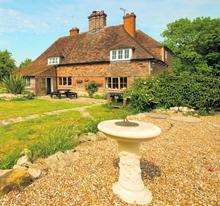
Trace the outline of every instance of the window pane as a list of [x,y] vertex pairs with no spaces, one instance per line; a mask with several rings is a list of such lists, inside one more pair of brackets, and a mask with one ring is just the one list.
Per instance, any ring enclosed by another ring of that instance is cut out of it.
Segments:
[[115,50],[113,51],[112,52],[112,59],[115,60],[116,58],[117,51]]
[[65,77],[63,77],[63,85],[67,85],[67,78]]
[[113,86],[112,84],[113,89],[118,89],[118,85],[119,87],[118,82],[118,78],[112,78]]
[[59,85],[62,85],[62,77],[59,77]]
[[72,85],[72,78],[70,77],[68,77],[68,85]]
[[125,49],[124,52],[124,57],[125,59],[129,59],[129,49]]
[[120,89],[127,88],[127,77],[120,77]]
[[112,87],[111,82],[111,77],[106,77],[106,88],[111,88]]
[[118,59],[123,59],[123,50],[118,50]]

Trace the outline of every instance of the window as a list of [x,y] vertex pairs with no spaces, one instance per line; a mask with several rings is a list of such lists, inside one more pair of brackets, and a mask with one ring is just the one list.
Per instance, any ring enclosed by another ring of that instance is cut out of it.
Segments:
[[118,79],[119,78],[112,78],[112,88],[114,89],[118,89],[119,88]]
[[59,77],[59,85],[62,85],[62,77]]
[[111,61],[124,60],[130,60],[132,56],[132,49],[128,49],[130,48],[127,49],[113,50],[110,52],[110,59]]
[[123,59],[123,50],[118,50],[118,59]]
[[27,77],[25,78],[26,84],[26,85],[28,88],[31,84],[30,79],[30,77]]
[[60,57],[52,57],[48,58],[48,65],[55,65],[60,63]]
[[127,88],[127,77],[107,77],[106,80],[106,88],[113,89],[120,89]]
[[112,52],[112,58],[113,60],[117,59],[117,52],[118,51],[114,50]]
[[124,57],[125,59],[129,59],[129,49],[125,49],[124,52]]
[[120,77],[120,89],[127,88],[127,77]]
[[72,85],[72,77],[59,77],[58,80],[59,85],[63,86],[62,85],[64,86],[65,85]]
[[65,77],[63,77],[63,85],[67,85],[67,78]]
[[72,85],[72,78],[70,77],[68,77],[68,85]]

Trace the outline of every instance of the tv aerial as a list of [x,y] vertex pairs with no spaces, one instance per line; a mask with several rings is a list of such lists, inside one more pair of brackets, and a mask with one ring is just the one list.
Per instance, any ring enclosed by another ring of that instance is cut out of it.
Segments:
[[127,11],[126,9],[122,8],[120,8],[121,12],[122,10],[124,14],[124,17]]

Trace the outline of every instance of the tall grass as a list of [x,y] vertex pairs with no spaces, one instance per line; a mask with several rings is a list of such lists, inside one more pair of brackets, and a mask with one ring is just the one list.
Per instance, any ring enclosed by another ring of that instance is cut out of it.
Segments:
[[20,149],[17,149],[12,151],[6,155],[1,159],[0,160],[0,169],[8,169],[13,167],[16,163],[19,158],[21,151]]
[[61,151],[63,152],[69,149],[71,149],[75,147],[78,143],[78,139],[76,135],[74,133],[74,127],[67,126],[63,126],[61,127],[56,129],[48,136],[40,138],[40,141],[30,146],[29,148],[32,154],[32,156],[34,160],[40,157],[46,157],[55,153],[59,151]]

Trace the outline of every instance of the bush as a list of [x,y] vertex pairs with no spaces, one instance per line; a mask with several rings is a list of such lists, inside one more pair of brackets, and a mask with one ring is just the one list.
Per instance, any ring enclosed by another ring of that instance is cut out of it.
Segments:
[[3,79],[3,84],[5,87],[8,93],[9,92],[13,94],[22,94],[20,93],[24,92],[26,83],[24,78],[18,75],[12,75],[11,73],[11,75],[4,78]]
[[90,97],[92,97],[94,93],[98,91],[98,84],[94,82],[90,82],[86,85],[86,89]]
[[35,94],[33,92],[27,91],[25,91],[21,94],[23,94],[23,98],[26,99],[30,100],[35,98]]
[[215,77],[211,76],[206,76],[199,74],[192,74],[184,73],[180,75],[170,74],[164,74],[146,79],[139,79],[135,81],[131,88],[126,91],[126,96],[130,98],[130,103],[133,108],[140,112],[143,111],[148,111],[157,107],[162,107],[167,108],[175,106],[185,106],[193,108],[204,114],[210,111],[215,107],[220,105],[220,80]]

